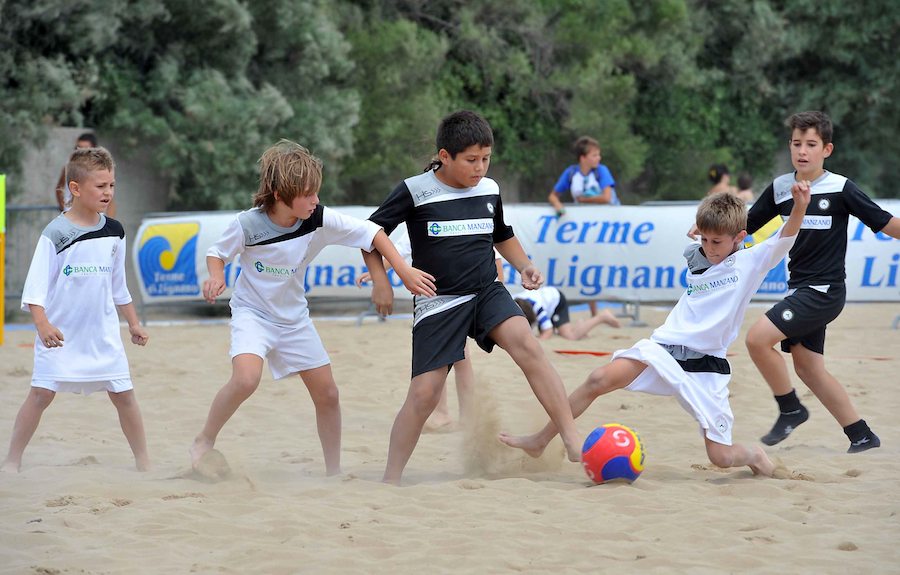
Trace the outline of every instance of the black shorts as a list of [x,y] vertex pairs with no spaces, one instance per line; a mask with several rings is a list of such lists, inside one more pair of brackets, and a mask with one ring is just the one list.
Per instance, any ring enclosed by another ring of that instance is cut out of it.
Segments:
[[844,306],[846,299],[846,287],[842,284],[832,284],[826,294],[807,286],[799,288],[766,312],[766,316],[786,337],[781,343],[781,350],[789,353],[791,347],[798,344],[815,353],[824,354],[826,325],[838,317]]
[[414,315],[412,351],[412,377],[443,367],[449,370],[452,364],[463,359],[467,337],[472,337],[480,347],[490,353],[496,343],[488,336],[492,329],[510,317],[524,315],[507,290],[500,282],[494,282],[479,293],[461,296],[451,295],[441,295],[433,297],[415,297],[414,302]]
[[570,322],[569,309],[566,298],[562,292],[560,292],[560,301],[551,319],[552,327],[557,328]]

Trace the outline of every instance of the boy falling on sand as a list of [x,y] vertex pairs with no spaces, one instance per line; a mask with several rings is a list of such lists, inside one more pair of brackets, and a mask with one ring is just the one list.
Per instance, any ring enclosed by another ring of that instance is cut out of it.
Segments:
[[149,336],[140,323],[125,282],[126,243],[123,225],[103,214],[114,198],[115,168],[113,160],[107,149],[94,147],[75,150],[65,168],[65,180],[72,195],[71,208],[50,222],[42,232],[24,286],[21,308],[31,313],[37,332],[34,347],[34,367],[30,391],[16,418],[8,454],[0,469],[16,471],[20,469],[23,452],[37,428],[43,413],[59,391],[88,394],[101,389],[106,390],[117,411],[121,427],[132,450],[138,471],[148,470],[150,465],[141,413],[135,397],[128,364],[121,338],[117,307],[127,321],[132,343],[146,346]]
[[[782,259],[794,243],[810,198],[809,185],[800,181],[790,189],[794,202],[790,217],[780,231],[764,242],[744,251],[740,249],[746,234],[746,206],[737,196],[723,191],[706,197],[697,210],[696,225],[702,239],[685,250],[689,271],[686,278],[688,287],[668,316],[664,324],[653,332],[650,339],[641,340],[630,349],[617,351],[610,363],[594,370],[583,384],[568,397],[573,412],[577,418],[599,396],[618,389],[673,396],[698,422],[704,434],[705,446],[710,462],[724,468],[747,465],[756,474],[771,476],[776,468],[760,446],[749,447],[732,443],[733,416],[727,396],[731,370],[726,357],[727,348],[737,337],[747,305],[770,269]],[[533,457],[539,457],[557,432],[551,421],[541,431],[529,436],[513,436],[501,432],[500,441],[512,447],[520,448]]]
[[225,290],[224,265],[239,256],[242,271],[237,280],[230,302],[232,376],[214,398],[205,424],[189,449],[194,469],[200,469],[203,456],[212,450],[221,429],[239,407],[258,388],[265,359],[275,380],[299,373],[315,405],[317,428],[325,459],[326,475],[340,473],[341,418],[338,390],[333,377],[329,358],[310,317],[304,287],[305,271],[311,260],[327,245],[337,244],[370,250],[376,247],[390,262],[408,289],[415,294],[434,295],[432,277],[409,266],[399,255],[382,229],[371,222],[347,216],[319,204],[318,194],[321,183],[321,162],[305,148],[293,142],[283,140],[266,150],[260,159],[260,184],[251,209],[240,213],[207,253],[209,277],[203,284],[203,296],[211,303]]

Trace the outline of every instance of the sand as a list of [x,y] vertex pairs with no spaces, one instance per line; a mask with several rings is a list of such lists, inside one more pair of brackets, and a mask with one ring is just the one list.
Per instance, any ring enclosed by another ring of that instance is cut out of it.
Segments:
[[[310,399],[298,377],[273,382],[267,372],[260,387],[223,430],[216,447],[222,459],[209,458],[206,478],[191,470],[187,449],[202,425],[213,396],[230,375],[227,324],[150,325],[151,340],[147,348],[126,345],[155,468],[139,474],[106,394],[59,395],[48,409],[26,453],[20,474],[0,473],[0,573],[154,574],[159,573],[472,573],[897,573],[900,535],[900,380],[900,332],[890,327],[900,308],[895,304],[850,304],[829,330],[827,365],[849,390],[858,409],[882,438],[883,448],[856,455],[845,454],[848,443],[837,423],[800,383],[798,388],[812,418],[784,443],[765,450],[785,464],[788,479],[757,478],[745,469],[721,470],[708,463],[695,423],[673,399],[621,392],[602,397],[577,421],[583,436],[600,423],[619,422],[638,429],[646,448],[646,470],[634,484],[592,485],[578,464],[564,462],[558,439],[539,460],[498,443],[497,432],[530,433],[546,419],[519,370],[503,352],[472,354],[479,388],[477,416],[468,428],[422,436],[399,488],[381,484],[390,428],[407,391],[410,347],[408,318],[384,322],[318,321],[318,329],[331,355],[343,407],[343,475],[326,479]],[[647,327],[599,328],[581,342],[553,339],[542,344],[570,390],[609,358],[558,354],[554,350],[614,351],[650,334],[667,310],[643,308]],[[773,422],[776,406],[739,340],[732,348],[732,405],[736,415],[735,440],[755,443]],[[0,350],[0,444],[5,451],[16,412],[29,389],[33,332],[12,330]],[[744,329],[766,309],[754,306],[748,312]]]

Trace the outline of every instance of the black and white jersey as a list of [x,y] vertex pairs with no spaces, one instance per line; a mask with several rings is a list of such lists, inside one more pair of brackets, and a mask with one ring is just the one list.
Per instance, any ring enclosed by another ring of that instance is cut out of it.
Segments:
[[513,229],[505,223],[498,185],[493,179],[483,178],[475,187],[458,189],[442,184],[432,170],[407,179],[394,190],[369,219],[384,228],[389,235],[399,224],[406,222],[412,250],[412,265],[434,276],[438,295],[477,293],[498,278],[493,245],[513,238]]
[[374,238],[380,229],[370,222],[342,214],[319,204],[310,218],[298,221],[290,228],[278,226],[269,218],[265,211],[257,207],[240,213],[225,231],[220,239],[208,249],[207,255],[221,259],[226,263],[237,257],[241,268],[230,302],[231,309],[248,309],[270,322],[279,325],[293,325],[302,321],[308,314],[304,282],[306,269],[314,257],[327,245],[337,244],[371,251]]
[[123,226],[117,221],[100,214],[98,224],[88,227],[76,225],[61,214],[47,225],[38,241],[23,289],[21,309],[28,312],[31,305],[43,307],[49,322],[63,333],[64,347],[46,348],[36,335],[34,346],[34,364],[33,379],[66,382],[86,382],[130,378],[125,350],[122,343],[116,306],[130,303],[132,299],[125,282],[126,243]]
[[[812,182],[810,202],[795,244],[789,253],[790,288],[809,286],[824,286],[843,283],[846,277],[845,264],[848,222],[851,215],[855,216],[874,232],[880,232],[893,216],[875,204],[855,183],[843,176],[827,172]],[[747,231],[752,234],[778,214],[786,220],[793,207],[791,188],[795,181],[795,173],[790,173],[777,177],[765,190],[749,211]]]

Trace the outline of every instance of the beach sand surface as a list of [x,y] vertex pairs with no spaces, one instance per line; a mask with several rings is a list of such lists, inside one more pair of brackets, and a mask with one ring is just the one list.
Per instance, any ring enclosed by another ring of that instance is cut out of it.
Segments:
[[[230,376],[228,324],[198,325],[149,325],[151,340],[146,348],[126,344],[154,467],[150,472],[138,473],[107,394],[56,396],[25,453],[20,474],[0,473],[0,573],[72,574],[515,573],[898,573],[900,523],[900,331],[890,326],[900,309],[896,304],[850,304],[828,330],[826,365],[846,387],[861,414],[880,435],[884,447],[857,455],[845,454],[848,442],[837,423],[792,373],[812,417],[785,442],[765,450],[784,464],[786,479],[755,478],[748,469],[722,470],[708,463],[696,423],[673,399],[619,391],[598,399],[577,422],[583,436],[602,423],[619,422],[638,430],[646,450],[645,471],[634,484],[592,485],[579,465],[565,462],[558,438],[538,460],[498,443],[498,431],[533,432],[547,420],[520,371],[501,349],[488,355],[470,343],[478,385],[476,413],[467,427],[423,435],[406,469],[402,488],[381,484],[391,424],[407,393],[410,358],[410,320],[316,322],[331,357],[343,407],[343,475],[326,478],[311,402],[298,376],[274,382],[266,371],[259,389],[225,426],[215,446],[225,460],[208,464],[231,473],[213,480],[192,472],[187,449],[201,428],[214,395]],[[647,327],[600,328],[578,343],[555,338],[541,343],[570,391],[609,357],[559,354],[557,350],[612,352],[647,336],[665,317],[666,309],[643,307],[641,317]],[[742,345],[743,334],[731,349],[735,441],[755,444],[773,423],[777,407]],[[0,350],[0,444],[5,451],[16,413],[29,389],[34,332],[9,331]],[[753,305],[744,322],[745,331],[767,308]],[[450,383],[450,405],[455,417],[455,387]]]

